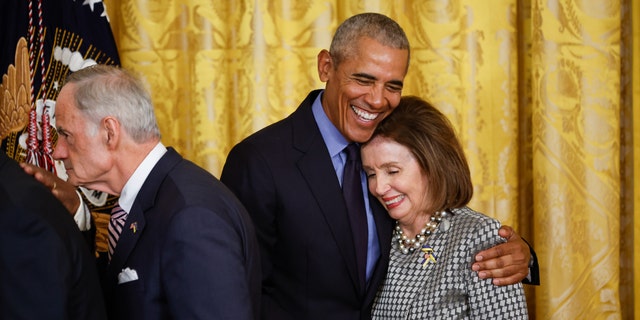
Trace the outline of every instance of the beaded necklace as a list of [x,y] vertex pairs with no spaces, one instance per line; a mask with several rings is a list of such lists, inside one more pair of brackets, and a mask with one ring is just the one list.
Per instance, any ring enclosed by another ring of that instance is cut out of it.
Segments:
[[402,253],[406,254],[414,252],[416,249],[420,249],[426,241],[427,239],[435,230],[444,217],[446,217],[447,213],[446,211],[440,211],[442,212],[437,212],[432,215],[426,225],[414,238],[410,239],[405,235],[401,229],[398,221],[396,221],[396,225],[393,231],[393,236],[395,240],[399,242],[399,249]]

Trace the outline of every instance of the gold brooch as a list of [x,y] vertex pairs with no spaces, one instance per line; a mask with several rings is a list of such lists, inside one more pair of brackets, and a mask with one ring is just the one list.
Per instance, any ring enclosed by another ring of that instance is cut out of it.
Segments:
[[434,256],[434,251],[432,247],[426,244],[422,246],[421,250],[424,254],[424,256],[420,258],[419,262],[423,265],[422,266],[423,269],[427,267],[427,265],[431,263],[435,264],[437,260],[435,254]]

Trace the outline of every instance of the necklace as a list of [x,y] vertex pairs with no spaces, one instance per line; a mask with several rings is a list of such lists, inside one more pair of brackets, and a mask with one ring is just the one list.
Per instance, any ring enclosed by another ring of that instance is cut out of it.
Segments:
[[399,242],[399,249],[402,253],[406,254],[411,253],[423,246],[427,239],[435,230],[444,217],[447,215],[446,211],[440,211],[442,212],[437,212],[432,215],[426,225],[414,238],[410,239],[405,235],[401,229],[398,221],[396,221],[396,225],[393,231],[393,236],[395,240]]

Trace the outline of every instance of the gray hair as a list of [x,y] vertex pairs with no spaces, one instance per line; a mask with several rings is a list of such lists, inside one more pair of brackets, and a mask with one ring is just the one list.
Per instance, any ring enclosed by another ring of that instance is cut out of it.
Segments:
[[66,79],[65,84],[73,83],[75,87],[73,94],[77,108],[96,126],[106,116],[113,116],[119,121],[126,132],[138,143],[146,142],[152,139],[160,139],[160,133],[150,96],[140,80],[125,70],[117,67],[97,64],[71,73]]
[[334,67],[336,67],[347,58],[354,54],[355,43],[362,37],[368,37],[375,40],[381,44],[390,47],[409,51],[410,48],[408,39],[403,29],[392,19],[384,15],[377,13],[362,13],[351,17],[344,21],[338,28],[334,36],[330,46],[330,53],[334,61]]

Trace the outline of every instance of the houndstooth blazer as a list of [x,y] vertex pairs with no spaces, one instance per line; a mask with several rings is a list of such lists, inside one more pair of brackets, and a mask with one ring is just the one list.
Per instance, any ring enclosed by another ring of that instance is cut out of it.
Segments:
[[451,210],[435,231],[427,240],[423,248],[429,245],[432,252],[417,250],[412,253],[404,254],[399,251],[397,242],[393,240],[390,256],[390,264],[386,278],[380,288],[374,301],[372,315],[373,319],[528,319],[527,308],[522,283],[506,286],[494,286],[489,279],[481,280],[471,268],[476,253],[504,241],[498,234],[500,222],[466,207]]

